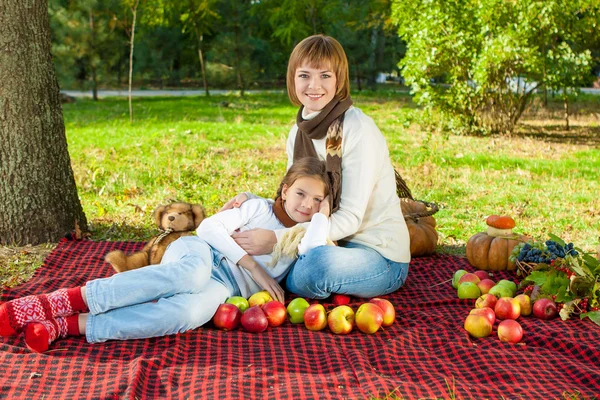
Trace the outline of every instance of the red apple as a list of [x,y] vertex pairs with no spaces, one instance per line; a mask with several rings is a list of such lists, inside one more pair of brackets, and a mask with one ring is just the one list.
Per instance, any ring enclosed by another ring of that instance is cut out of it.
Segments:
[[396,314],[395,309],[393,305],[389,300],[380,298],[372,298],[369,302],[377,305],[382,309],[384,313],[384,317],[383,321],[382,326],[386,327],[390,326],[395,322]]
[[338,305],[345,305],[350,303],[350,296],[342,294],[335,294],[332,296],[332,300],[333,304]]
[[496,318],[501,320],[510,319],[516,320],[520,315],[520,303],[513,298],[509,297],[503,297],[497,300],[494,310],[496,315]]
[[486,271],[482,270],[478,270],[473,273],[476,275],[481,279],[479,280],[489,279],[490,277],[489,273]]
[[499,339],[504,342],[514,343],[518,343],[522,339],[523,335],[523,330],[520,324],[516,321],[511,319],[507,319],[500,322],[497,330]]
[[268,302],[262,306],[262,310],[267,318],[269,326],[274,327],[280,326],[284,323],[286,318],[287,312],[286,308],[284,304],[275,300],[273,300]]
[[355,323],[358,329],[362,332],[368,334],[372,334],[378,331],[381,326],[383,322],[384,317],[384,313],[382,309],[377,305],[371,302],[360,305],[355,315]]
[[483,307],[481,308],[477,308],[473,309],[470,311],[470,315],[480,315],[486,317],[492,325],[495,323],[496,318],[495,313],[493,309],[489,307]]
[[248,302],[250,307],[257,305],[261,306],[267,303],[268,302],[273,300],[272,296],[270,295],[268,291],[264,290],[259,292],[255,293],[249,297]]
[[232,304],[224,303],[219,306],[213,318],[213,322],[216,327],[220,329],[227,330],[232,330],[236,329],[240,322],[242,314],[238,307]]
[[481,338],[486,337],[490,335],[492,331],[492,325],[488,319],[484,316],[480,315],[469,314],[465,320],[464,325],[464,329],[472,336],[477,338]]
[[493,295],[488,293],[489,294],[484,294],[478,298],[477,299],[475,303],[475,307],[478,308],[488,307],[492,309],[494,309],[498,299]]
[[476,275],[473,273],[467,273],[463,275],[462,275],[458,281],[458,283],[459,285],[464,282],[471,282],[475,284],[478,284],[476,283],[480,282],[480,278]]
[[247,309],[242,315],[241,320],[241,324],[244,329],[249,332],[256,333],[262,332],[267,329],[268,325],[268,321],[265,314],[262,310],[260,306],[256,305]]
[[327,320],[329,328],[333,333],[338,334],[346,334],[352,331],[354,323],[354,311],[349,306],[345,305],[340,306],[336,307],[328,314]]
[[304,314],[304,323],[306,328],[313,331],[319,331],[327,327],[327,316],[326,311],[323,305],[318,303],[310,305],[305,311]]
[[521,315],[523,316],[527,316],[531,315],[532,311],[532,305],[531,300],[529,296],[525,294],[520,294],[515,297],[515,299],[519,302],[521,309]]
[[533,307],[533,313],[537,318],[545,320],[549,320],[555,318],[558,314],[557,307],[554,301],[548,298],[540,298],[534,302]]
[[495,286],[495,282],[493,280],[489,279],[482,279],[481,281],[476,284],[479,288],[482,294],[487,294],[490,290],[491,288]]

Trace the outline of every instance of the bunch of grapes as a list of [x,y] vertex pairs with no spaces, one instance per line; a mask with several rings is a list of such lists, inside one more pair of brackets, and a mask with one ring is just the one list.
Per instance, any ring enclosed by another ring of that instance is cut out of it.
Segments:
[[575,257],[579,254],[574,248],[572,243],[567,243],[564,247],[556,242],[548,239],[545,243],[547,249],[550,254],[550,259],[553,260],[557,258],[565,258],[567,254]]
[[558,258],[564,258],[568,255],[575,257],[579,254],[573,247],[572,243],[563,246],[551,240],[547,240],[545,243],[536,241],[521,243],[513,248],[511,255],[511,260],[518,260],[519,262],[538,263],[545,263],[550,264],[554,260]]
[[541,263],[548,263],[552,260],[548,251],[545,244],[541,242],[527,242],[514,248],[521,247],[518,249],[518,253],[515,258],[520,262]]

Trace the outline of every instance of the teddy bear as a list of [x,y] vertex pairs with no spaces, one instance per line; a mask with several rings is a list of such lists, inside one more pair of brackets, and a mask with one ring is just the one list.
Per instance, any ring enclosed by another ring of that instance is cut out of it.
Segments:
[[109,252],[105,257],[105,261],[112,265],[113,269],[117,272],[122,272],[160,263],[163,256],[168,245],[180,237],[190,235],[199,225],[205,217],[205,212],[203,207],[198,204],[191,204],[183,202],[174,202],[174,203],[159,206],[154,212],[154,219],[158,227],[163,233],[149,240],[142,250],[128,255],[119,250]]

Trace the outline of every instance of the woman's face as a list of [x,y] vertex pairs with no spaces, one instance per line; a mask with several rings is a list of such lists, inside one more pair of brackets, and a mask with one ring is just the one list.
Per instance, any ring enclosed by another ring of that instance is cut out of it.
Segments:
[[325,184],[322,180],[312,177],[302,177],[297,179],[291,186],[283,185],[282,192],[282,198],[287,214],[296,222],[300,223],[310,221],[313,215],[319,211],[320,204],[325,196]]
[[335,74],[329,70],[329,66],[318,68],[313,68],[305,64],[296,69],[295,78],[295,88],[297,97],[304,106],[307,114],[322,110],[333,98],[336,93],[336,86],[337,80]]

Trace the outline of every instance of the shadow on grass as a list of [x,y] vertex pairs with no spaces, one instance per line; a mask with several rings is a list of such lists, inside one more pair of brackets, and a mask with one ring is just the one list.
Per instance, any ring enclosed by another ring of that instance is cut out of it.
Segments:
[[439,244],[436,249],[436,253],[445,255],[449,255],[462,257],[466,257],[466,245],[462,244],[461,245],[457,245]]
[[99,220],[95,220],[89,223],[89,228],[91,235],[91,239],[95,241],[140,241],[145,242],[155,236],[160,234],[160,231],[154,226],[131,225],[124,222],[118,222]]
[[573,126],[567,131],[564,124],[560,125],[550,125],[538,126],[522,123],[517,131],[512,135],[516,137],[526,137],[547,142],[558,143],[565,143],[577,145],[582,145],[600,147],[600,126]]

